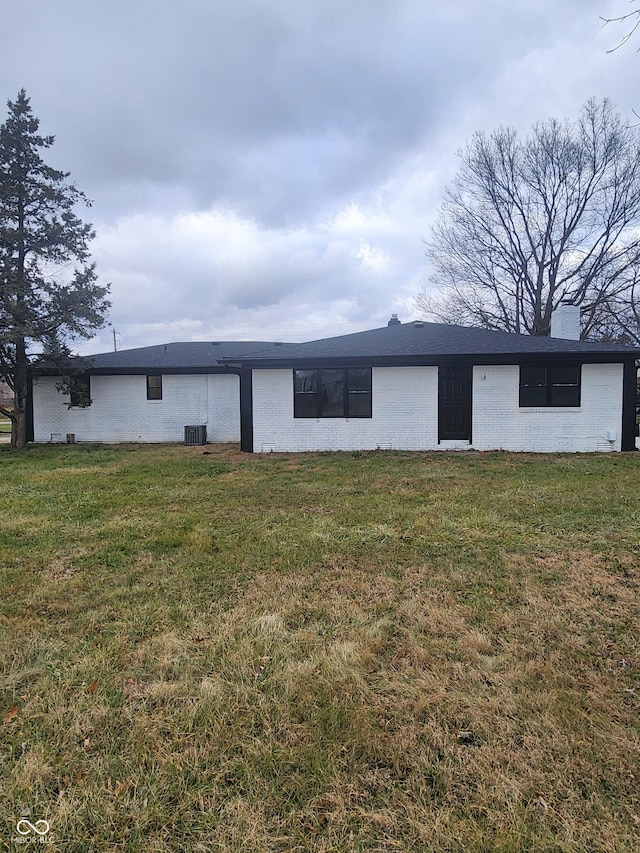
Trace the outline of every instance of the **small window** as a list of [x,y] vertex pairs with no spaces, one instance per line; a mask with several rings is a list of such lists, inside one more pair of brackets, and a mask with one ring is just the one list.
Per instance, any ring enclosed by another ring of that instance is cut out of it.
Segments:
[[90,406],[92,402],[90,392],[90,376],[86,375],[73,376],[69,381],[69,385],[70,407],[74,407],[85,408]]
[[327,369],[294,370],[294,418],[371,418],[372,411],[371,369],[343,369]]
[[520,372],[519,407],[580,407],[580,379],[581,371],[579,365],[548,365],[546,366],[520,366]]
[[147,389],[147,400],[162,400],[162,375],[149,375],[146,377]]

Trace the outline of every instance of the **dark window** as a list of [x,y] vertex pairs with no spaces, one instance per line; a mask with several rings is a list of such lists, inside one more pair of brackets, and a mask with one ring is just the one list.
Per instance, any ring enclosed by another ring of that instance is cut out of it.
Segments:
[[519,403],[520,407],[580,407],[580,377],[581,371],[579,365],[547,365],[545,366],[520,366],[520,382]]
[[320,389],[320,417],[345,417],[345,382],[344,371],[339,369],[324,369],[319,371]]
[[547,383],[548,369],[545,367],[530,367],[520,366],[520,406],[547,406]]
[[371,369],[341,369],[332,369],[294,370],[294,418],[371,418],[372,412]]
[[91,405],[92,402],[90,394],[90,377],[86,375],[72,377],[69,382],[69,391],[70,401],[69,405],[72,407],[80,407],[85,408]]
[[370,418],[372,414],[371,370],[367,368],[363,369],[347,369],[347,375],[348,397],[348,407],[349,417],[358,418]]
[[318,370],[294,370],[294,414],[295,418],[314,417],[318,416]]
[[147,393],[147,400],[162,400],[162,375],[149,375],[146,377]]

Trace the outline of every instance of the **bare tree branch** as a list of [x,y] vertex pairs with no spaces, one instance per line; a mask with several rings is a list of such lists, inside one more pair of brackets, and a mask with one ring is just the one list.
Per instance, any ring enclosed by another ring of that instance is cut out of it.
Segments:
[[[462,164],[452,186],[448,188],[426,249],[432,263],[431,283],[436,286],[439,296],[419,295],[416,306],[424,314],[441,320],[534,335],[549,335],[552,312],[562,300],[570,300],[584,307],[584,335],[612,334],[613,311],[634,298],[640,263],[640,138],[635,130],[624,125],[608,100],[598,103],[593,99],[584,106],[578,120],[573,123],[552,120],[534,125],[528,138],[521,140],[514,129],[501,127],[489,135],[477,132],[459,156]],[[631,315],[625,322],[626,335],[634,323]]]
[[631,27],[626,33],[615,47],[608,50],[607,53],[613,53],[629,41],[632,37],[640,25],[640,9],[637,8],[632,11],[620,16],[612,18],[607,18],[600,16],[604,26],[615,23],[625,23],[635,18],[635,21]]

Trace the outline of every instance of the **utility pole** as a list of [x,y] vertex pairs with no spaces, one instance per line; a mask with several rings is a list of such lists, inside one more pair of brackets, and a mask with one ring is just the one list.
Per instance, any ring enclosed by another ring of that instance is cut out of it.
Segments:
[[113,344],[114,352],[118,351],[117,345],[117,341],[119,334],[114,327],[112,331],[113,335]]

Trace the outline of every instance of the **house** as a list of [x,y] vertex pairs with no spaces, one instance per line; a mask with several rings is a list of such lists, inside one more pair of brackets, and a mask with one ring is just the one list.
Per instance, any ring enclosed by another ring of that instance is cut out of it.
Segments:
[[622,345],[579,341],[579,308],[562,305],[554,317],[551,337],[535,337],[418,321],[401,323],[394,317],[386,327],[299,344],[249,342],[168,344],[94,356],[84,375],[93,402],[89,408],[69,407],[69,399],[56,389],[57,380],[45,370],[35,371],[32,389],[33,441],[64,440],[69,433],[78,441],[122,442],[182,441],[186,425],[205,425],[209,442],[239,442],[248,452],[391,449],[414,450],[462,449],[549,452],[581,452],[635,449],[636,360],[640,350]]
[[12,390],[8,384],[4,382],[0,382],[0,406],[7,408],[13,408],[14,399],[14,395]]
[[224,364],[224,358],[237,358],[246,351],[268,353],[276,344],[249,342],[208,342],[174,343],[103,353],[83,359],[86,368],[77,381],[84,383],[91,406],[74,405],[74,395],[66,396],[57,389],[61,379],[44,366],[33,369],[31,388],[31,440],[38,442],[65,441],[68,434],[76,440],[111,443],[124,442],[173,442],[183,440],[185,425],[207,425],[208,440],[214,442],[240,442],[240,386],[242,371]]

